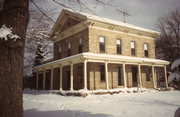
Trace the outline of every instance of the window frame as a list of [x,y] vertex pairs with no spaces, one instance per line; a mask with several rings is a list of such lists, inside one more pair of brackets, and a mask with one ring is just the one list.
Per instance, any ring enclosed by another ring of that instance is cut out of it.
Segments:
[[[117,54],[120,54],[121,56],[122,52],[122,39],[117,39],[116,40],[116,48]],[[120,44],[117,43],[118,40],[120,41]]]
[[[83,39],[81,38],[79,38],[79,53],[82,53],[82,51],[83,47],[82,49]],[[80,40],[81,40],[81,41],[80,42]]]
[[[130,44],[131,52],[131,56],[136,56],[136,42],[135,41],[131,41]],[[134,43],[134,48],[132,48],[132,43]]]
[[68,42],[68,50],[67,54],[69,55],[66,56],[71,56],[71,44],[72,43]]
[[[145,43],[143,44],[143,48],[144,48],[144,55],[145,57],[149,57],[149,47],[148,47],[149,45],[148,43]],[[147,45],[147,47],[145,48],[145,45]],[[146,49],[147,48],[147,49]]]
[[62,46],[60,44],[58,50],[60,60],[62,57],[61,55],[62,51]]
[[[101,53],[105,53],[106,52],[105,47],[105,36],[99,36],[99,52]],[[104,40],[102,43],[100,40],[100,38],[103,38]]]

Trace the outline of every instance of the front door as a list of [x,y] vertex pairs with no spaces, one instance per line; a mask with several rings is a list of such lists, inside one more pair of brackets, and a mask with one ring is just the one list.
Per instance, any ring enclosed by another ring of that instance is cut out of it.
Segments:
[[132,85],[133,87],[137,87],[138,83],[137,82],[137,71],[138,73],[137,67],[132,67]]

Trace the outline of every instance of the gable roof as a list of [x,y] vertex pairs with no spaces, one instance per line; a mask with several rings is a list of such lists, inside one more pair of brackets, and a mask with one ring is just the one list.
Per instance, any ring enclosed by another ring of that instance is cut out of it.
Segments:
[[[160,34],[159,32],[148,29],[143,28],[141,27],[126,23],[110,19],[102,17],[101,17],[94,15],[90,14],[77,11],[70,9],[63,9],[61,13],[56,22],[57,23],[59,22],[63,15],[63,14],[67,14],[72,15],[79,18],[83,20],[88,20],[88,19],[101,22],[106,23],[113,25],[119,26],[131,29],[135,29],[136,30],[145,32],[154,34],[158,35]],[[56,23],[53,27],[53,29],[57,28],[57,27]]]

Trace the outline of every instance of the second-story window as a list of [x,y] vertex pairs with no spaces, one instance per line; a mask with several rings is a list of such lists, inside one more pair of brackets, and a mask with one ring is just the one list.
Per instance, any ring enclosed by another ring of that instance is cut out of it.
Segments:
[[82,53],[82,38],[80,38],[79,41],[79,53]]
[[59,58],[61,58],[61,56],[62,48],[60,44],[59,47],[59,51],[58,49],[59,53]]
[[99,47],[100,53],[105,53],[105,37],[101,36],[99,38]]
[[72,43],[68,42],[68,56],[72,55],[71,54],[71,44]]
[[136,46],[134,41],[131,41],[131,55],[134,56],[136,55],[136,51],[135,46]]
[[144,56],[147,57],[148,57],[148,44],[146,43],[144,43]]
[[121,54],[122,53],[121,50],[121,40],[119,39],[116,40],[117,50],[117,54]]

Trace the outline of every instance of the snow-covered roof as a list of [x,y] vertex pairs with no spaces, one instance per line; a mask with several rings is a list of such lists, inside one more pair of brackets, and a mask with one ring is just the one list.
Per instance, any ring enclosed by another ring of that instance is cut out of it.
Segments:
[[74,61],[81,60],[83,58],[88,58],[91,63],[91,61],[92,59],[94,63],[95,62],[99,60],[100,61],[110,60],[111,63],[111,61],[120,62],[126,62],[126,64],[133,62],[134,63],[140,63],[138,62],[144,63],[148,63],[158,65],[168,65],[170,62],[164,60],[156,59],[145,58],[137,57],[126,56],[118,55],[102,54],[93,53],[87,52],[83,52],[85,53],[82,53],[71,56],[61,59],[46,63],[47,64],[43,64],[35,67],[35,68],[39,68],[47,66],[51,66],[55,65],[53,66],[60,64],[64,64],[68,63],[69,65],[69,61]]
[[167,61],[158,59],[145,58],[137,57],[128,56],[116,55],[103,54],[99,54],[87,52],[83,53],[81,53],[85,56],[94,57],[98,58],[111,59],[116,59],[120,61],[133,61],[144,62],[159,63],[169,64],[171,62]]
[[143,28],[141,27],[126,23],[110,19],[102,17],[99,16],[86,13],[73,10],[69,9],[63,9],[64,11],[74,13],[74,14],[86,17],[88,19],[90,19],[102,22],[111,24],[120,26],[132,29],[134,29],[142,31],[151,33],[160,34],[159,32],[148,29]]

